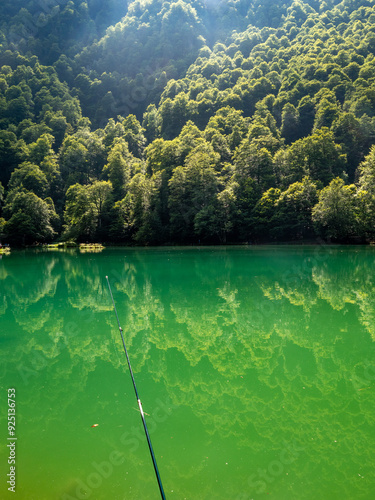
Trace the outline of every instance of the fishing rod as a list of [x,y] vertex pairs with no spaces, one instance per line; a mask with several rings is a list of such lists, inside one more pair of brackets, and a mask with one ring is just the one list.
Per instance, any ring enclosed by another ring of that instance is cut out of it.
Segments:
[[157,465],[155,456],[153,450],[151,441],[147,427],[145,417],[142,406],[141,401],[139,397],[131,365],[126,346],[123,333],[123,330],[120,323],[117,311],[108,277],[107,275],[106,278],[110,294],[120,333],[131,377],[136,397],[138,405],[142,420],[145,433],[155,472],[157,479],[160,492],[162,499],[164,500],[166,499],[162,484],[161,479]]

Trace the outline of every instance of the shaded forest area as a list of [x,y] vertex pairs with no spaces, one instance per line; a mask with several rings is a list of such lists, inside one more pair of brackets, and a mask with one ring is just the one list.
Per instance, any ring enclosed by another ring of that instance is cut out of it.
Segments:
[[318,236],[338,242],[375,240],[375,17],[373,0],[316,1],[240,0],[225,1],[207,0],[137,0],[128,4],[120,0],[5,0],[0,6],[0,241],[19,245],[56,240],[103,241],[142,245],[312,240]]

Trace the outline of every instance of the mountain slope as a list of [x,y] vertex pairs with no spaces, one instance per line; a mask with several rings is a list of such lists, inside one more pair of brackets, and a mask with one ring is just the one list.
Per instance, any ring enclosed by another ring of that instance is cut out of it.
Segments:
[[[2,15],[0,57],[0,169],[3,237],[15,242],[42,241],[61,234],[63,238],[121,241],[135,243],[256,241],[310,239],[319,236],[345,241],[355,238],[364,241],[374,237],[375,197],[373,162],[375,135],[375,27],[374,0],[266,2],[255,1],[136,1],[127,6],[119,2],[65,2],[54,0],[40,12],[41,3],[30,1],[25,9],[20,2],[7,2],[0,7]],[[35,222],[39,214],[23,216],[30,204],[44,214],[43,225]]]

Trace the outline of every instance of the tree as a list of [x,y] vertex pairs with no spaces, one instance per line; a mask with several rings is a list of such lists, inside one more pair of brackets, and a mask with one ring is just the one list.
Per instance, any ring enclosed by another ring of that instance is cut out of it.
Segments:
[[161,105],[159,111],[161,119],[161,134],[164,139],[172,139],[177,136],[186,122],[194,117],[195,113],[195,102],[189,99],[188,95],[184,93],[180,93],[173,99],[167,98]]
[[270,238],[270,232],[273,227],[272,220],[275,214],[275,207],[281,193],[280,189],[276,188],[270,188],[265,192],[255,206],[252,213],[253,221],[253,234],[257,239],[266,240]]
[[282,113],[281,135],[285,138],[287,145],[293,142],[299,138],[301,133],[300,128],[300,122],[299,111],[290,103],[286,103],[283,108]]
[[115,140],[115,139],[124,137],[125,131],[124,127],[122,123],[117,121],[117,123],[112,117],[108,122],[104,130],[104,135],[103,142],[108,151],[110,150]]
[[73,137],[87,150],[86,157],[86,172],[87,179],[85,182],[89,183],[99,179],[105,164],[107,152],[103,140],[103,134],[101,130],[91,132],[90,128],[90,124],[87,120],[81,119],[81,125]]
[[364,155],[367,149],[368,137],[372,132],[371,127],[366,127],[367,131],[361,125],[361,121],[356,118],[353,113],[342,113],[332,126],[335,136],[335,140],[342,148],[347,157],[347,172],[350,181],[354,181],[355,172],[360,162],[364,159]]
[[54,113],[50,111],[46,112],[44,119],[50,130],[55,140],[54,143],[54,148],[57,152],[63,142],[66,133],[72,132],[72,127],[68,123],[65,116],[63,115],[61,110]]
[[339,114],[339,109],[338,105],[325,98],[323,98],[319,103],[317,107],[315,118],[314,126],[313,130],[316,131],[321,128],[325,127],[330,128],[333,122],[338,118]]
[[38,137],[35,142],[30,143],[28,146],[29,155],[29,160],[33,163],[40,165],[46,157],[51,156],[55,156],[54,149],[53,151],[52,146],[54,141],[54,137],[49,133],[45,133]]
[[201,29],[201,23],[196,10],[192,5],[182,0],[171,3],[163,10],[164,14],[162,17],[161,32],[163,39],[167,42],[164,49],[167,56],[177,58],[183,56],[188,57],[190,52],[198,49],[202,45],[202,41],[199,36]]
[[297,109],[299,116],[299,132],[301,138],[310,134],[312,130],[315,118],[315,107],[313,99],[308,95],[302,98],[299,103]]
[[169,175],[172,175],[172,170],[180,164],[179,149],[179,143],[178,139],[168,141],[161,138],[156,138],[146,149],[146,153],[147,161],[146,159],[147,171],[150,173],[154,173],[158,171],[165,170]]
[[373,239],[375,235],[375,146],[373,146],[363,162],[359,165],[359,175],[357,199],[359,210],[359,223],[361,230],[361,234],[368,238]]
[[143,118],[142,126],[145,131],[146,140],[150,143],[159,137],[161,125],[161,118],[155,105],[156,104],[150,104],[147,108],[146,112],[144,113]]
[[66,194],[66,204],[64,214],[64,219],[66,223],[64,236],[68,239],[72,238],[80,240],[94,240],[98,237],[103,236],[102,225],[106,210],[108,210],[107,202],[111,200],[112,186],[109,181],[96,181],[90,185],[84,185],[76,184],[69,187]]
[[234,158],[236,180],[239,181],[241,179],[250,177],[255,180],[259,187],[264,190],[275,184],[275,181],[272,156],[268,149],[264,148],[258,141],[249,142],[248,139],[244,139],[236,151]]
[[158,172],[151,178],[142,173],[137,173],[131,180],[128,191],[124,199],[116,204],[119,218],[112,227],[112,231],[116,228],[123,236],[140,244],[146,245],[160,243],[164,233],[161,223],[160,216],[159,194],[161,177],[162,173]]
[[18,126],[18,131],[22,130],[21,134],[21,138],[28,144],[35,142],[44,134],[51,134],[52,129],[44,123],[38,124],[33,123],[31,120],[23,120]]
[[180,165],[183,165],[188,155],[197,147],[203,144],[213,152],[211,146],[203,139],[203,135],[199,129],[189,120],[183,127],[179,136],[172,140],[157,139],[150,144],[146,149],[147,161],[147,172],[154,173],[158,171],[165,170],[169,178],[174,168]]
[[20,167],[14,170],[11,176],[8,187],[10,190],[19,189],[23,188],[36,194],[38,197],[43,198],[47,193],[49,186],[46,175],[42,171],[38,166],[29,162],[24,162]]
[[192,204],[192,209],[195,215],[202,209],[209,204],[213,196],[217,196],[219,189],[218,177],[215,170],[215,166],[219,159],[219,155],[214,152],[211,145],[203,143],[192,150],[187,157],[185,161],[185,165],[188,185]]
[[22,161],[26,160],[28,153],[26,145],[22,140],[18,141],[14,132],[4,130],[0,130],[0,181],[6,186],[10,178],[12,172]]
[[343,241],[356,234],[355,199],[355,195],[356,189],[354,185],[347,186],[342,179],[337,177],[331,181],[329,185],[322,190],[319,195],[319,200],[312,210],[312,219],[319,234],[325,238]]
[[191,204],[190,195],[187,183],[187,173],[185,167],[180,166],[173,169],[173,174],[169,182],[169,197],[168,202],[169,208],[171,233],[174,240],[180,242],[186,241],[189,237],[191,235],[193,220],[191,212]]
[[[319,2],[242,0],[227,2],[172,0],[134,1],[126,11],[123,0],[108,0],[106,13],[98,0],[73,0],[38,11],[37,4],[63,3],[57,0],[29,1],[16,0],[0,4],[0,142],[0,180],[6,191],[33,190],[41,199],[51,195],[59,213],[63,213],[66,193],[72,185],[89,186],[101,180],[112,182],[111,197],[106,200],[101,225],[104,232],[108,220],[119,222],[119,233],[133,241],[156,242],[161,234],[168,240],[172,233],[180,242],[206,238],[217,241],[233,237],[245,242],[253,239],[255,223],[263,237],[279,239],[304,234],[308,211],[302,202],[305,177],[321,189],[338,176],[353,182],[362,174],[356,169],[375,142],[375,51],[374,18],[368,0]],[[357,192],[357,218],[364,221],[361,231],[370,239],[372,219],[371,190],[364,179]],[[82,189],[82,199],[87,198],[89,219],[96,221],[90,189]],[[98,238],[99,226],[96,222],[79,237]],[[271,221],[262,220],[261,207],[274,210]],[[280,188],[280,197],[272,205],[270,188]],[[80,38],[68,36],[79,31]],[[119,23],[118,13],[126,15]],[[260,204],[262,194],[269,193]]]
[[3,186],[0,181],[0,213],[1,215],[1,210],[4,199],[4,193],[5,191]]
[[291,184],[288,189],[282,192],[275,204],[275,213],[272,219],[272,226],[271,235],[277,239],[282,240],[297,240],[312,237],[314,233],[312,221],[312,210],[318,200],[318,194],[317,183],[306,176],[299,182]]
[[225,136],[230,136],[234,132],[239,135],[239,137],[243,138],[247,130],[247,120],[242,117],[243,113],[241,110],[237,110],[229,106],[221,108],[210,118],[205,131],[206,136],[209,136],[210,130],[217,131],[221,134]]
[[243,178],[239,179],[235,176],[237,186],[235,191],[236,195],[236,211],[234,219],[234,227],[233,232],[240,241],[251,242],[254,237],[254,222],[253,218],[254,212],[254,207],[261,197],[261,189],[257,183],[251,178]]
[[88,167],[88,150],[75,136],[68,136],[64,141],[60,150],[59,159],[62,177],[66,188],[76,183],[86,184],[89,182]]
[[122,139],[116,139],[108,155],[108,161],[103,170],[103,174],[107,175],[113,187],[113,192],[114,200],[118,201],[124,198],[131,176],[131,169],[132,157],[129,151],[127,143]]
[[100,238],[106,235],[106,230],[103,223],[112,202],[112,186],[111,182],[107,181],[95,181],[94,183],[87,187],[88,192],[88,196],[89,202],[93,208],[93,212],[95,219],[96,226],[95,231],[95,238]]
[[236,192],[237,184],[232,182],[224,189],[207,205],[196,214],[194,222],[194,228],[195,232],[201,239],[215,242],[217,241],[222,244],[226,244],[228,235],[232,232],[234,225],[234,219],[236,211]]
[[29,191],[21,190],[14,190],[7,195],[4,213],[6,220],[4,227],[4,232],[9,240],[14,243],[23,245],[38,242],[50,241],[56,233],[53,228],[53,222],[57,217],[51,202],[44,201],[35,194]]
[[[168,202],[169,206],[172,238],[176,238],[181,242],[187,240],[191,240],[195,234],[202,236],[206,235],[208,236],[212,235],[212,229],[209,228],[212,219],[211,215],[206,216],[212,209],[211,205],[215,204],[215,199],[219,192],[219,182],[217,173],[215,170],[215,165],[219,159],[219,155],[213,151],[212,146],[207,143],[202,143],[192,150],[186,158],[184,167],[180,166],[173,170],[173,174],[169,182],[169,189],[170,193]],[[195,227],[195,219],[200,220]]]
[[131,114],[126,117],[122,124],[124,128],[124,139],[128,144],[129,150],[135,157],[139,158],[143,158],[146,141],[143,130],[139,122],[135,116]]
[[325,184],[329,183],[334,176],[342,175],[346,168],[346,156],[343,154],[341,146],[335,143],[333,132],[326,128],[322,128],[310,136],[298,140],[291,145],[285,152],[286,156],[282,163],[284,170],[278,173],[285,187],[294,182],[301,181],[304,176],[308,175],[314,180],[321,181]]
[[10,100],[7,106],[7,113],[8,117],[13,123],[17,123],[25,119],[33,119],[33,113],[31,112],[31,108],[24,96],[21,96],[14,99]]

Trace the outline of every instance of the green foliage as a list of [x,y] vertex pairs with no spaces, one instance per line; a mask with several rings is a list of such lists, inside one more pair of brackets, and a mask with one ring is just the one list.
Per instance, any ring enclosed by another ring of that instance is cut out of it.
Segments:
[[[4,193],[5,191],[3,186],[0,181],[0,211],[3,203],[4,197]],[[0,212],[1,214],[1,210]]]
[[159,191],[161,178],[159,172],[150,178],[142,173],[137,173],[132,179],[129,185],[128,191],[124,199],[117,203],[116,207],[118,214],[118,218],[112,228],[112,235],[114,230],[118,231],[133,242],[144,245],[161,243],[164,231],[161,224]]
[[374,225],[375,217],[375,147],[373,146],[363,162],[359,165],[359,186],[357,196],[357,200],[359,212],[359,221],[361,228],[361,232],[364,236],[373,240],[375,236],[375,223]]
[[280,195],[278,199],[275,203],[275,212],[272,218],[272,223],[271,236],[279,241],[285,239],[291,241],[314,237],[314,231],[312,221],[312,211],[318,200],[318,194],[317,183],[313,181],[308,177],[304,177],[301,182],[296,182],[292,184],[284,191]]
[[329,185],[322,190],[319,196],[319,201],[313,209],[312,216],[312,220],[316,225],[319,232],[324,238],[344,241],[356,233],[356,225],[354,197],[355,189],[355,185],[346,186],[343,180],[339,178],[334,178]]
[[123,122],[124,132],[124,138],[128,145],[130,152],[135,156],[139,158],[143,158],[146,141],[144,135],[143,130],[139,122],[135,116],[131,114],[127,116]]
[[103,173],[107,175],[113,187],[113,194],[116,201],[122,199],[125,195],[126,190],[130,181],[131,173],[131,165],[132,157],[129,151],[127,143],[122,139],[117,139],[113,144],[108,155],[108,162],[103,169]]
[[27,162],[25,162],[18,168],[13,171],[9,182],[8,187],[11,190],[19,188],[21,189],[23,188],[34,193],[38,196],[42,198],[45,196],[48,190],[48,183],[46,175],[42,171],[37,165]]
[[27,149],[23,140],[18,141],[16,134],[10,131],[0,130],[0,181],[5,187],[9,181],[12,172],[27,156]]
[[101,237],[102,235],[103,220],[108,209],[107,202],[111,198],[112,190],[112,184],[108,181],[96,181],[92,184],[88,185],[75,184],[70,186],[66,194],[66,207],[64,213],[64,219],[66,223],[64,234],[64,239],[74,239],[83,241],[87,240],[91,241]]
[[[374,239],[375,213],[373,174],[375,131],[375,18],[371,10],[372,3],[364,0],[321,2],[255,0],[213,3],[199,0],[136,0],[127,6],[122,0],[49,2],[13,0],[0,5],[0,175],[1,197],[5,199],[3,233],[19,243],[47,239],[60,232],[56,211],[65,222],[64,236],[84,240],[106,239],[130,243],[144,244],[309,239],[317,235],[343,240],[355,237]],[[38,205],[51,211],[43,220],[50,229],[44,235],[33,218],[17,207]]]
[[238,148],[235,155],[234,160],[236,171],[236,177],[244,179],[245,178],[250,178],[254,179],[261,189],[265,190],[275,183],[273,167],[273,160],[270,151],[259,143],[254,141],[250,143],[245,139]]
[[186,158],[184,167],[177,167],[174,171],[169,183],[170,194],[169,199],[169,204],[171,231],[180,242],[192,239],[196,236],[208,240],[218,234],[217,221],[213,222],[213,217],[217,216],[217,206],[219,187],[219,181],[215,166],[219,159],[218,155],[209,144],[203,142],[193,149]]
[[196,214],[194,221],[194,229],[196,234],[204,241],[206,240],[225,244],[229,235],[233,232],[235,222],[237,202],[236,193],[237,184],[233,182],[220,192],[216,196],[212,198],[211,203],[207,205]]
[[272,219],[275,213],[275,206],[280,196],[281,192],[279,188],[271,188],[265,192],[255,206],[252,213],[252,219],[253,233],[261,240],[267,240],[271,238],[272,223]]
[[6,220],[3,229],[6,238],[17,244],[28,244],[40,241],[50,241],[56,233],[54,232],[53,224],[56,220],[57,216],[55,212],[52,200],[44,201],[32,192],[20,189],[15,189],[8,194],[4,208],[4,215]]
[[283,185],[286,186],[293,182],[300,181],[306,174],[313,179],[327,184],[332,178],[345,172],[346,166],[346,157],[343,153],[341,147],[335,143],[333,133],[327,128],[321,128],[312,135],[296,141],[284,151],[280,150],[276,159],[279,165],[279,175]]

